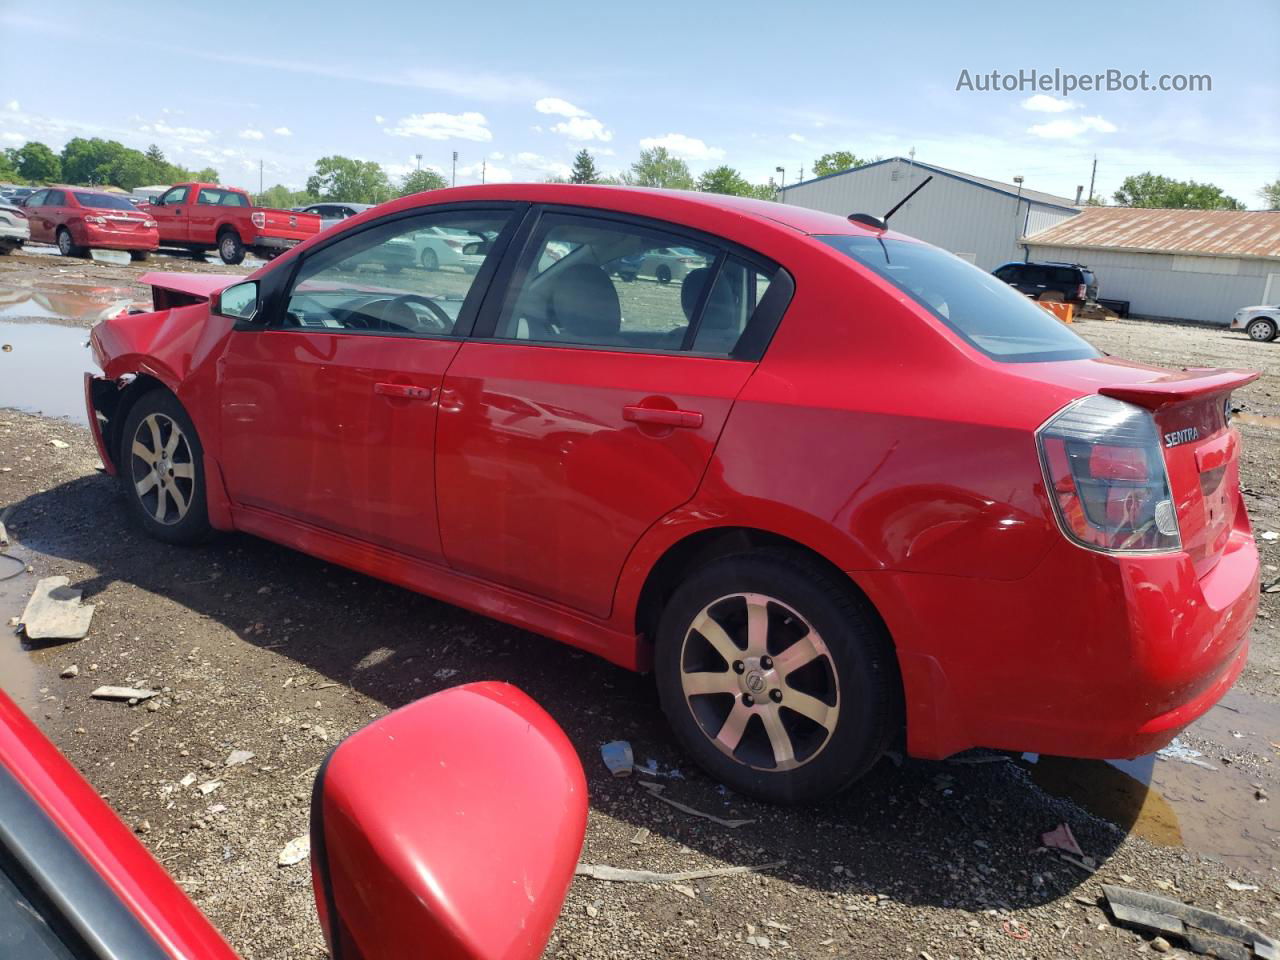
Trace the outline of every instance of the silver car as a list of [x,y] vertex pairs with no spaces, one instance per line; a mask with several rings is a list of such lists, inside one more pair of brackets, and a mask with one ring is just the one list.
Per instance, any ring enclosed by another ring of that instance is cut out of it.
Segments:
[[1276,339],[1280,329],[1280,306],[1257,305],[1243,308],[1236,312],[1230,324],[1230,330],[1245,330],[1251,339],[1260,342],[1268,342]]
[[321,232],[328,229],[371,208],[372,204],[365,204],[341,202],[326,202],[311,205],[303,208],[298,212],[315,214],[321,217]]
[[0,203],[0,255],[6,255],[21,247],[30,237],[30,227],[28,219],[24,211],[10,203]]
[[686,247],[666,247],[646,252],[635,268],[634,276],[650,277],[661,283],[668,283],[675,279],[681,281],[692,271],[709,265],[707,258]]
[[457,266],[470,275],[478,272],[486,257],[480,250],[486,239],[462,229],[442,227],[431,227],[413,234],[419,265],[428,270],[438,270],[447,266]]

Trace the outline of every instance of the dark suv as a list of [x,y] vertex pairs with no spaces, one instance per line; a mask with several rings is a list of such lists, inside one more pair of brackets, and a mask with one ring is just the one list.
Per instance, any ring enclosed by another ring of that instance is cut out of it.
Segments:
[[1037,300],[1058,300],[1078,305],[1097,300],[1098,288],[1094,274],[1084,265],[1060,262],[1013,262],[1001,266],[993,271],[994,275],[1023,293]]

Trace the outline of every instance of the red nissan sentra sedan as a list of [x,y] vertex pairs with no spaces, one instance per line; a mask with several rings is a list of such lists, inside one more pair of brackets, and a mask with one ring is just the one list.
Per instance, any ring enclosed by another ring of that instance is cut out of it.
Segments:
[[143,260],[158,247],[159,238],[156,221],[121,196],[77,187],[57,187],[39,190],[29,196],[24,205],[30,224],[32,241],[56,245],[63,256],[84,257],[90,248],[129,251],[133,260]]
[[[250,532],[655,673],[663,708],[680,742],[707,771],[740,792],[775,801],[812,800],[851,784],[903,730],[910,754],[937,759],[974,746],[1089,757],[1127,757],[1157,749],[1218,700],[1242,670],[1257,602],[1258,557],[1238,486],[1239,434],[1228,424],[1229,395],[1256,375],[1233,370],[1166,370],[1104,356],[1007,285],[941,250],[879,227],[799,208],[714,195],[589,186],[500,185],[431,192],[386,204],[300,246],[240,284],[218,277],[152,275],[156,312],[115,318],[93,328],[92,344],[106,375],[86,382],[104,465],[121,476],[130,511],[154,537],[184,544],[221,529]],[[433,226],[468,234],[479,273],[390,268],[389,247]],[[695,261],[681,280],[623,282],[620,265],[675,246]]]

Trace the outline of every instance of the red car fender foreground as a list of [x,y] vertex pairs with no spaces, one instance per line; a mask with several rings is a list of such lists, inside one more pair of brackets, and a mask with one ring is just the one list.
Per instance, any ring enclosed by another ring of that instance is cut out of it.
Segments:
[[[632,669],[654,669],[672,727],[701,764],[742,791],[776,801],[823,795],[864,770],[904,720],[909,752],[931,758],[978,746],[1092,757],[1132,756],[1159,746],[1216,701],[1245,663],[1259,565],[1238,485],[1239,438],[1223,407],[1256,374],[1219,370],[1171,371],[1105,357],[991,276],[892,231],[794,207],[702,194],[559,185],[504,185],[443,190],[391,202],[304,243],[230,289],[231,279],[151,274],[157,311],[99,323],[90,337],[105,374],[86,387],[108,470],[129,466],[128,502],[145,527],[155,482],[124,438],[131,410],[188,420],[202,469],[203,528],[244,530],[578,646]],[[431,217],[483,219],[468,247],[484,262],[461,294],[414,292],[444,287],[378,251]],[[634,279],[643,245],[687,250],[688,278]],[[773,660],[797,630],[822,671],[809,691],[791,685],[801,654]],[[675,319],[660,335],[621,322],[665,291]],[[773,756],[740,757],[737,745],[766,735]],[[797,748],[793,713],[825,729]],[[718,623],[717,596],[754,610]],[[380,265],[374,272],[325,272],[333,262]],[[823,760],[831,774],[796,773],[832,744]],[[387,325],[373,306],[401,312]]]
[[[587,811],[586,779],[570,743],[555,722],[525,694],[506,684],[486,681],[444,691],[392,712],[346,740],[332,752],[314,786],[312,809],[312,865],[319,915],[335,959],[444,958],[451,960],[531,960],[540,955],[552,931],[581,850]],[[35,948],[53,936],[75,954],[119,960],[236,960],[233,951],[137,839],[40,731],[0,691],[0,888],[16,887],[35,923],[20,914],[16,930],[2,930],[9,946],[34,943],[21,958],[55,956]]]

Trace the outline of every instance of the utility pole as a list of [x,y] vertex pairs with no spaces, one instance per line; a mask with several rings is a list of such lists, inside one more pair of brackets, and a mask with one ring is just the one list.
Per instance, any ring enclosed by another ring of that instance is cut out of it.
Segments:
[[451,186],[456,186],[456,169],[458,157],[458,153],[456,150],[452,152],[452,169]]
[[482,184],[486,183],[487,160],[482,160]]
[[259,169],[260,176],[259,191],[259,198],[262,195],[264,187],[263,175],[263,171],[264,167],[263,161],[260,157]]
[[1093,160],[1089,189],[1089,202],[1091,203],[1093,199],[1097,164],[1097,158],[1095,153]]
[[416,168],[417,172],[420,172],[421,168],[422,153],[417,153],[419,154],[415,154],[416,164]]

